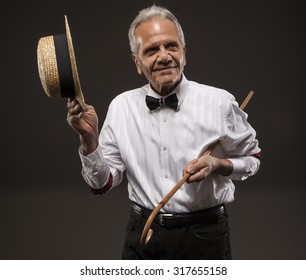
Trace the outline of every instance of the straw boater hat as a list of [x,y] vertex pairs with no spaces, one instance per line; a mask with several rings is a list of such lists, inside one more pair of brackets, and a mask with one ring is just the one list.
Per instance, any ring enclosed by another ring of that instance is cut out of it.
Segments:
[[84,109],[84,98],[82,92],[78,74],[74,50],[69,26],[67,17],[65,14],[65,20],[66,34],[63,34],[43,37],[39,39],[37,50],[37,58],[39,74],[42,85],[45,92],[50,98],[67,97],[76,98]]

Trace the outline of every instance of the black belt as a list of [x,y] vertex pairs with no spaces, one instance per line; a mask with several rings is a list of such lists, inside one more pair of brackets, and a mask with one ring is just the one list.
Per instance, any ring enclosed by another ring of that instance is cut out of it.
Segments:
[[[170,227],[188,225],[202,223],[208,220],[215,219],[221,214],[225,213],[225,208],[223,204],[212,207],[194,212],[183,214],[179,214],[159,213],[154,217],[154,222],[162,226]],[[131,202],[132,208],[135,213],[144,217],[147,218],[149,217],[152,211],[145,208],[133,202]]]

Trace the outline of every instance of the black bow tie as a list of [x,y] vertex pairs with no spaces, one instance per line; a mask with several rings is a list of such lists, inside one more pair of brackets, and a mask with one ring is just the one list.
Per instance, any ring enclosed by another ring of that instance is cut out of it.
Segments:
[[167,106],[175,110],[177,110],[178,104],[178,99],[176,94],[175,93],[165,98],[155,98],[151,96],[146,96],[146,103],[150,111],[156,110],[159,107],[163,105],[163,106]]

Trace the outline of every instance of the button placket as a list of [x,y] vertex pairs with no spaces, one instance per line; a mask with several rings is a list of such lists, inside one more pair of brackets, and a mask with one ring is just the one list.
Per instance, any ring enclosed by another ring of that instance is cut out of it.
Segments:
[[163,176],[162,176],[164,180],[167,180],[169,178],[169,174],[170,170],[168,170],[168,163],[169,159],[167,143],[168,137],[169,137],[168,132],[168,124],[166,114],[167,113],[166,110],[162,110],[164,111],[160,111],[161,116],[160,121],[161,142],[160,143],[161,147],[160,148],[161,156],[162,168]]
[[[160,114],[160,146],[161,168],[161,174],[163,190],[163,197],[168,193],[173,186],[173,182],[172,177],[173,176],[171,168],[170,149],[169,150],[172,135],[171,134],[171,129],[169,119],[173,113],[172,109],[167,110],[167,108],[165,108],[159,112]],[[169,201],[164,207],[164,210],[170,212],[172,211],[172,205]]]

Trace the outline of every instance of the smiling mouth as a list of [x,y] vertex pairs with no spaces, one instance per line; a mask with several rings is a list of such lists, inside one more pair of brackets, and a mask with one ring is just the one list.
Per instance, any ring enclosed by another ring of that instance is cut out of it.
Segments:
[[154,72],[161,71],[170,70],[176,68],[176,66],[168,66],[170,67],[166,67],[154,69]]

